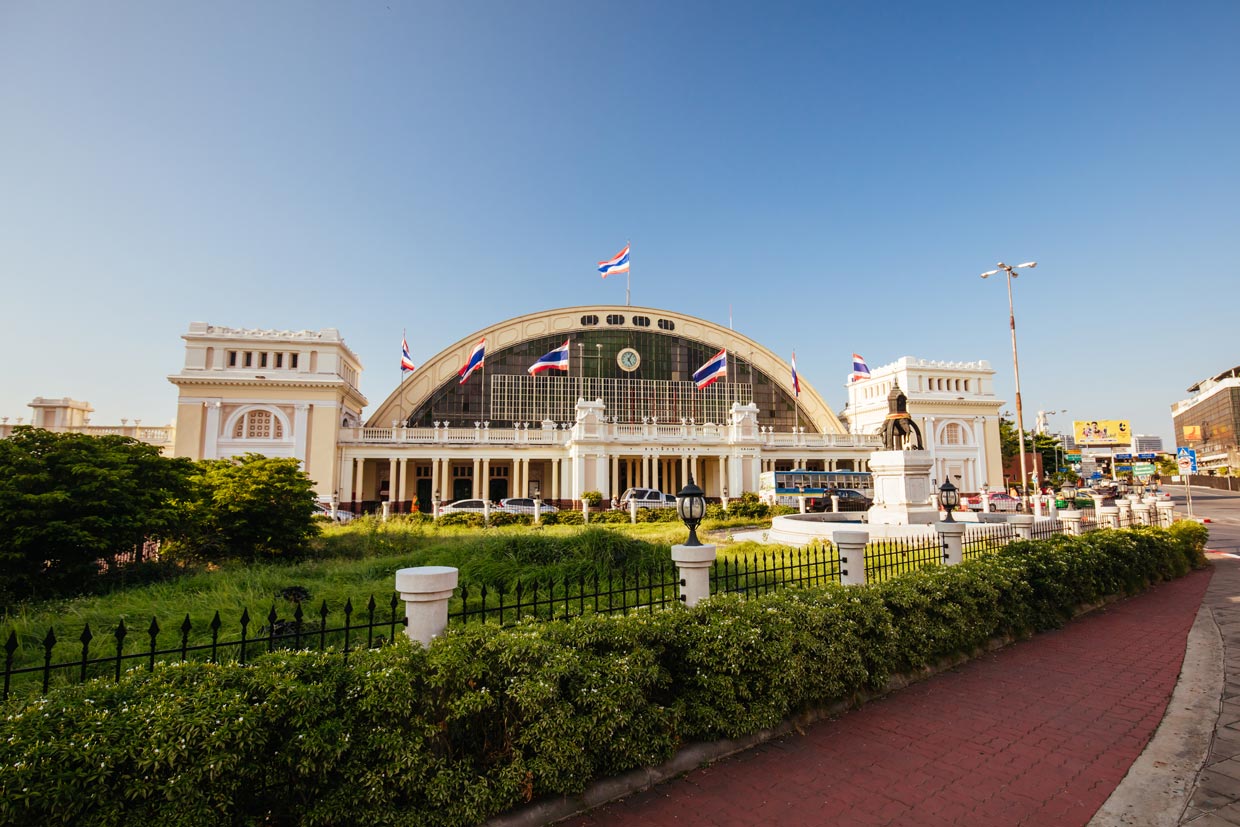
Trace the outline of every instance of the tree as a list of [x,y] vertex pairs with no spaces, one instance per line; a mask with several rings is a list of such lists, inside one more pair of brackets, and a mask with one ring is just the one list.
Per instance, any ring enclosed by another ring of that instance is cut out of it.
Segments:
[[31,427],[19,427],[8,440],[0,440],[0,582],[0,590],[19,596],[42,596],[80,591],[99,570],[99,562],[142,546],[143,540],[176,535],[182,526],[173,501],[187,493],[192,464],[187,460],[162,457],[156,447],[126,437],[55,433]]
[[252,453],[235,459],[199,461],[191,478],[192,493],[184,505],[193,529],[187,543],[190,553],[209,558],[234,557],[250,558],[292,556],[304,551],[308,541],[319,531],[314,518],[316,498],[312,483],[295,459],[267,457]]

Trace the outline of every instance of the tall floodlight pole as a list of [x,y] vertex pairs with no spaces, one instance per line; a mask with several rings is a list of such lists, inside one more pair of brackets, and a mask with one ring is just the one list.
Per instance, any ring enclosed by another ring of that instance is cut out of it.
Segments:
[[1027,475],[1025,443],[1023,429],[1023,411],[1020,387],[1017,349],[1012,290],[1012,280],[1018,276],[1017,269],[1031,269],[1037,266],[1036,260],[1012,266],[1001,262],[996,265],[997,269],[982,273],[981,278],[985,279],[1002,271],[1007,274],[1007,287],[1009,303],[1010,323],[1015,381],[1015,399],[1020,460],[1021,482],[1020,490],[1023,503],[1027,490],[1028,479]]

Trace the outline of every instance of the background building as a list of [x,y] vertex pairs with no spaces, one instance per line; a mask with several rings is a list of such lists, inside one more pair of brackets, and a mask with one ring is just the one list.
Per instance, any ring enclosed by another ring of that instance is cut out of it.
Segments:
[[28,425],[60,433],[81,433],[94,436],[115,435],[126,436],[160,447],[163,454],[172,456],[175,442],[175,423],[164,426],[143,426],[140,419],[129,420],[123,417],[119,425],[91,425],[93,409],[88,402],[67,398],[53,398],[37,397],[28,404],[33,413],[28,422],[22,417],[0,417],[0,438],[8,438],[16,427]]
[[[362,367],[335,330],[291,332],[231,329],[194,322],[186,336],[186,367],[168,379],[179,387],[177,454],[194,457],[222,457],[250,451],[301,458],[321,495],[361,509],[390,500],[397,510],[430,509],[433,500],[538,496],[553,502],[578,503],[586,490],[617,498],[629,487],[650,487],[674,494],[692,476],[713,499],[757,490],[762,470],[864,470],[871,452],[880,447],[877,420],[849,431],[803,376],[799,398],[792,389],[790,364],[758,342],[718,324],[672,311],[624,306],[589,306],[546,311],[513,318],[466,335],[417,367],[362,423],[365,401],[357,387]],[[997,408],[988,364],[913,362],[926,387],[914,394],[933,434],[931,448],[944,472],[958,475],[972,488],[989,462],[998,463]],[[728,376],[703,390],[696,387],[691,375],[723,348],[728,351]],[[528,367],[567,340],[571,348],[570,370],[529,375]],[[464,383],[458,374],[476,345],[485,339],[485,363]],[[931,380],[944,380],[942,389],[930,389]]]
[[952,482],[964,491],[975,492],[985,483],[997,490],[1004,485],[999,435],[999,408],[1003,404],[994,394],[993,372],[988,361],[962,362],[934,361],[905,356],[890,364],[873,369],[869,378],[848,384],[849,402],[844,414],[855,434],[875,433],[888,413],[887,395],[896,382],[908,397],[908,410],[920,428],[928,450],[934,459],[933,475],[937,485],[950,475]]
[[1240,433],[1240,365],[1217,375],[1200,381],[1189,387],[1190,397],[1171,405],[1176,440],[1179,446],[1194,448],[1197,453],[1198,468],[1204,472],[1226,468],[1240,468],[1240,445],[1237,438]]

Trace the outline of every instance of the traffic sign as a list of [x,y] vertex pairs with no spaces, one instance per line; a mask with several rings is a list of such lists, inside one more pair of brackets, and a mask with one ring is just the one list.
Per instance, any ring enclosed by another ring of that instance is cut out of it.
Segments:
[[1193,473],[1197,472],[1197,458],[1195,449],[1180,447],[1177,450],[1177,464],[1181,473]]
[[1113,456],[1117,460],[1124,461],[1128,461],[1132,459],[1132,453],[1118,453]]
[[1137,455],[1138,459],[1145,460],[1151,460],[1156,459],[1156,453],[1151,452],[1147,453],[1140,453]]
[[1134,473],[1139,477],[1143,477],[1147,478],[1153,475],[1156,469],[1154,463],[1136,463],[1134,466]]

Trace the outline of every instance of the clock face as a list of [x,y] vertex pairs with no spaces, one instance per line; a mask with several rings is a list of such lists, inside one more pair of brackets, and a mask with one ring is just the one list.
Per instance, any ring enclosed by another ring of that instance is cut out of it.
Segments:
[[623,348],[617,355],[617,361],[620,368],[628,373],[634,371],[639,367],[641,359],[640,355],[635,349],[629,348]]

